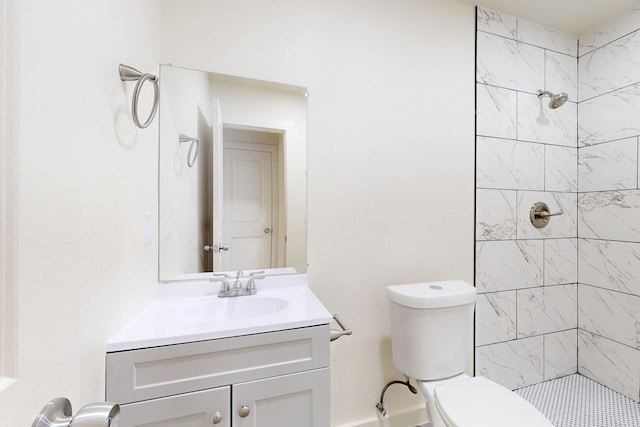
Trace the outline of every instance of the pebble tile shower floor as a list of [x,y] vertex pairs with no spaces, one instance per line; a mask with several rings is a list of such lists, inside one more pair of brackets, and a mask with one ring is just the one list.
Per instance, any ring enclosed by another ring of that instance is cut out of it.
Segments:
[[514,391],[536,406],[556,427],[640,427],[640,404],[588,378],[578,374],[568,376],[519,389]]

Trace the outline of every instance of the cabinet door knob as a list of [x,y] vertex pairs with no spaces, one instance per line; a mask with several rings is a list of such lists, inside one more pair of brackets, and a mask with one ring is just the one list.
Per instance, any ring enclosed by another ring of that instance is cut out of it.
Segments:
[[239,409],[239,415],[241,418],[245,418],[246,417],[250,414],[250,410],[248,406],[244,405]]
[[219,424],[222,420],[222,415],[218,411],[212,416],[211,420],[212,424]]

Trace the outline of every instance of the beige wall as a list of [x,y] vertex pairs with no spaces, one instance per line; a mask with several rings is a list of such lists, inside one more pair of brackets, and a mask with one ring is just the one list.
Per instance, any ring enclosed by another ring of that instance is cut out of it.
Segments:
[[[103,398],[104,343],[151,296],[157,273],[157,235],[149,247],[142,244],[143,212],[157,212],[157,130],[135,130],[127,114],[132,85],[117,80],[117,64],[121,62],[150,71],[160,62],[309,87],[309,147],[308,253],[310,284],[331,311],[340,313],[355,334],[332,344],[332,425],[359,423],[376,416],[374,406],[384,383],[400,376],[391,363],[385,286],[393,283],[460,278],[471,282],[473,273],[474,93],[474,8],[451,0],[382,1],[344,0],[313,1],[279,0],[269,2],[192,0],[162,2],[162,23],[157,1],[20,0],[20,255],[19,381],[0,395],[0,425],[28,425],[44,402],[55,396],[68,396],[76,406]],[[421,404],[421,399],[393,387],[385,399],[390,415]]]
[[[385,383],[400,376],[391,363],[387,305],[383,287],[390,284],[445,279],[473,280],[474,157],[474,8],[449,0],[409,1],[312,1],[280,0],[271,2],[190,0],[163,2],[163,62],[224,73],[305,86],[309,88],[309,147],[308,252],[310,284],[331,312],[339,312],[355,334],[332,344],[332,426],[375,419],[375,404]],[[390,414],[422,404],[420,399],[399,388],[391,388],[384,399]]]
[[157,127],[137,131],[128,115],[132,84],[120,82],[117,71],[120,61],[149,72],[158,66],[160,49],[160,4],[153,0],[130,1],[124,0],[95,1],[65,0],[53,2],[42,0],[19,0],[19,5],[19,192],[19,256],[18,381],[0,394],[0,426],[28,426],[47,401],[58,396],[67,396],[78,410],[82,404],[104,399],[104,344],[153,294],[157,277],[157,245],[143,246],[143,212],[156,212]]

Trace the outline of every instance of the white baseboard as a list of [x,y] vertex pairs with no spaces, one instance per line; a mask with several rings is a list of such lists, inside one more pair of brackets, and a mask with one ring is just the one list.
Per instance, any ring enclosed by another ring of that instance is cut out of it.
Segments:
[[415,409],[406,411],[401,413],[389,415],[383,419],[380,414],[374,418],[370,418],[351,423],[339,425],[335,427],[429,427],[429,424],[427,420],[425,407]]

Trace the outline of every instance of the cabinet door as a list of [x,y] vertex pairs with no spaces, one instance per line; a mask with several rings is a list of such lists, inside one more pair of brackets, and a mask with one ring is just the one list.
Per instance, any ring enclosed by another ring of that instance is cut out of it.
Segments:
[[329,367],[300,373],[275,377],[233,385],[232,411],[233,427],[329,427],[330,423],[330,376]]
[[219,388],[154,399],[120,406],[121,412],[118,427],[205,427],[231,427],[230,406],[230,387],[221,387]]

